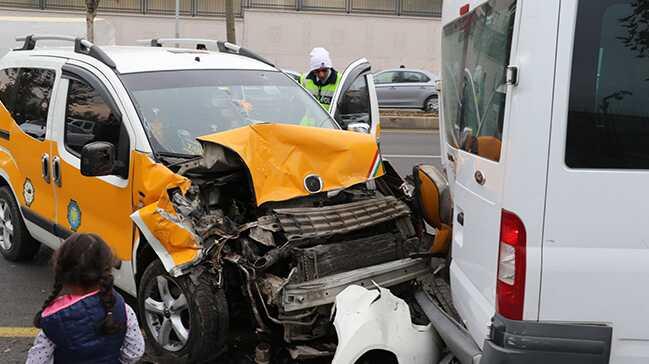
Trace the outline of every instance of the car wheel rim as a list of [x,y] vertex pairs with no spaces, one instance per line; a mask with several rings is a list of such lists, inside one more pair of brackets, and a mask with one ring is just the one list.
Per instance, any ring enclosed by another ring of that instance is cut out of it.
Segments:
[[146,291],[144,305],[146,323],[150,332],[157,343],[166,350],[175,352],[184,348],[187,343],[190,332],[190,315],[189,306],[186,297],[180,288],[174,281],[167,277],[163,276],[157,276],[155,280],[149,283]]
[[432,98],[427,101],[426,109],[429,111],[436,111],[438,108],[439,103],[437,98]]
[[9,208],[9,204],[4,200],[0,200],[0,227],[1,231],[0,238],[0,247],[6,251],[10,250],[13,244],[14,226],[13,224],[11,212]]

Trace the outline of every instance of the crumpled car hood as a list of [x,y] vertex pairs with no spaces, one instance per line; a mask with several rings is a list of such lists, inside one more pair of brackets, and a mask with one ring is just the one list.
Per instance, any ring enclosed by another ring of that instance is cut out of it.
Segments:
[[354,132],[281,124],[257,124],[197,138],[202,143],[213,143],[218,144],[236,153],[248,167],[252,178],[257,205],[272,201],[282,201],[311,194],[305,187],[305,177],[314,174],[320,177],[323,183],[322,191],[329,191],[348,187],[381,176],[384,172],[379,149],[373,136]]

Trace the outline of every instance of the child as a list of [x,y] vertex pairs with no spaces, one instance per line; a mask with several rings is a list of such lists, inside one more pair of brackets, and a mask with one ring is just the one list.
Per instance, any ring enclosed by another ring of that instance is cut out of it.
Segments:
[[[114,259],[110,249],[101,238],[93,234],[72,234],[55,253],[53,258],[55,275],[53,291],[34,318],[34,325],[41,330],[28,354],[27,364],[54,363],[134,363],[144,354],[144,342],[134,311],[113,288],[113,277],[111,271]],[[58,296],[63,291],[68,294]]]

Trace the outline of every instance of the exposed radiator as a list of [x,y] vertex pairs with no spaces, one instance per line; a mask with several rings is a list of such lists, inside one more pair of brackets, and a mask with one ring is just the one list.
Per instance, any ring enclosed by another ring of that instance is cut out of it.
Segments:
[[293,253],[297,269],[296,281],[301,282],[308,281],[334,274],[383,263],[408,257],[410,253],[416,252],[418,248],[418,239],[414,238],[403,241],[398,234],[387,233],[383,234],[345,241],[314,246],[309,248],[294,248]]
[[348,233],[359,230],[401,217],[409,215],[410,211],[406,204],[392,196],[385,196],[346,204],[322,207],[274,209],[277,219],[288,240],[295,240],[309,238],[315,238]]

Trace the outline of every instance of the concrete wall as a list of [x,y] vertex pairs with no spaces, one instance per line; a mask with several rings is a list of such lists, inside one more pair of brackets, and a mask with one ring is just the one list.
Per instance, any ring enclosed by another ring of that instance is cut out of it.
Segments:
[[336,14],[308,12],[275,12],[271,13],[254,9],[246,11],[244,19],[244,41],[246,45],[286,68],[303,71],[308,67],[308,55],[313,47],[322,46],[329,50],[335,67],[342,69],[353,60],[363,57],[367,58],[376,70],[399,67],[402,63],[408,67],[426,69],[437,72],[440,59],[440,30],[439,19],[369,15]]
[[[369,58],[374,70],[397,67],[402,64],[408,67],[427,69],[438,73],[440,49],[440,20],[433,18],[401,17],[374,15],[360,15],[248,9],[236,25],[238,43],[250,48],[273,61],[283,68],[304,71],[308,63],[308,54],[313,47],[322,46],[330,51],[335,67],[342,69],[353,60],[362,57]],[[113,40],[120,45],[134,45],[138,39],[173,36],[175,20],[172,16],[165,16],[105,13],[100,12],[98,19],[102,29],[97,32],[112,35],[107,37],[97,33],[97,43],[104,44]],[[220,18],[181,17],[180,24],[181,37],[220,39],[225,39],[225,20]],[[64,18],[75,18],[84,19],[84,15],[78,12],[71,12],[0,9],[0,16]],[[12,30],[17,36],[32,32],[33,27],[25,26],[23,30],[18,28]]]

